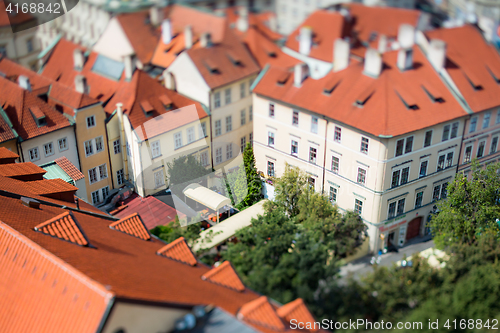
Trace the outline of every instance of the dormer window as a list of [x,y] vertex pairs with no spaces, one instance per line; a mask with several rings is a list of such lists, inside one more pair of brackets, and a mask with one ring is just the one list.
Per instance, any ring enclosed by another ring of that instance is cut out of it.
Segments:
[[146,116],[150,116],[152,115],[154,110],[153,106],[148,102],[150,101],[145,100],[140,103],[141,107],[143,110]]
[[241,64],[241,59],[235,54],[231,52],[227,52],[227,55],[231,62],[236,66],[240,66],[242,63]]
[[29,109],[38,127],[41,127],[46,125],[47,124],[45,115],[42,111],[38,106],[33,106],[35,107],[30,107]]
[[160,102],[162,103],[166,110],[168,110],[172,108],[172,102],[170,98],[166,95],[161,95],[159,98]]

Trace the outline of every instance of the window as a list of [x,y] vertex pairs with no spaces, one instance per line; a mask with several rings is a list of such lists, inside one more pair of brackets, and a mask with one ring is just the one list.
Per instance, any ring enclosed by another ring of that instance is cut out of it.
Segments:
[[490,150],[490,154],[494,154],[496,152],[498,144],[498,136],[492,139]]
[[331,168],[332,172],[337,173],[339,172],[339,158],[334,156],[332,156],[332,164]]
[[118,185],[122,185],[124,182],[125,181],[124,176],[124,171],[125,170],[121,169],[116,172],[117,176],[117,181]]
[[361,200],[355,199],[355,212],[360,215],[361,215],[362,211],[362,207],[363,203]]
[[7,46],[5,45],[0,45],[0,56],[7,57]]
[[201,165],[205,167],[208,166],[209,162],[208,164],[208,152],[206,151],[200,154],[200,161]]
[[500,124],[500,108],[497,112],[496,119],[496,124]]
[[225,105],[227,105],[231,103],[231,88],[227,88],[225,91]]
[[44,144],[44,152],[46,157],[49,156],[53,155],[54,153],[53,147],[53,143],[52,142],[50,143]]
[[195,132],[194,127],[191,127],[187,129],[187,138],[188,144],[194,142],[195,140]]
[[225,120],[226,122],[226,133],[230,132],[232,129],[232,116],[227,116]]
[[427,175],[428,160],[424,160],[426,161],[422,161],[420,165],[419,177],[423,177]]
[[96,153],[97,152],[99,152],[104,150],[103,137],[102,136],[95,138]]
[[98,181],[97,170],[95,167],[91,169],[90,168],[88,172],[89,174],[89,183],[92,184],[97,182]]
[[333,203],[337,201],[337,193],[338,191],[336,187],[332,186],[330,186],[330,190],[329,197],[330,202]]
[[318,131],[318,118],[313,116],[311,122],[311,131],[312,133],[316,133],[317,135]]
[[446,156],[444,153],[442,156],[441,154],[438,158],[437,171],[443,170],[444,169],[444,165]]
[[453,152],[449,152],[446,156],[446,161],[445,168],[448,168],[452,166],[453,162]]
[[489,112],[485,114],[484,115],[482,127],[482,129],[487,129],[485,128],[489,127],[491,117],[491,113]]
[[[152,158],[155,158],[161,156],[161,154],[160,141],[158,140],[151,143],[152,154]],[[182,146],[182,141],[181,144]]]
[[397,141],[396,148],[395,157],[399,156],[403,154],[404,143],[404,139],[401,139]]
[[250,79],[248,86],[248,90],[250,95],[252,93],[251,88],[252,85],[254,81],[254,79]]
[[107,186],[101,189],[102,193],[102,196],[103,202],[109,194],[109,186]]
[[240,111],[241,126],[245,125],[246,123],[246,110],[244,109]]
[[434,186],[433,193],[433,201],[446,198],[447,194],[447,187],[448,183],[443,183],[445,184],[442,184]]
[[249,107],[249,121],[253,121],[253,107],[251,104]]
[[402,200],[401,198],[398,202],[397,209],[397,213],[396,211],[397,216],[402,215],[404,213],[405,199],[404,197]]
[[165,181],[164,174],[163,170],[160,170],[154,173],[155,188],[161,187],[161,186],[165,185]]
[[231,143],[226,145],[226,160],[230,160],[228,159],[232,158],[232,145]]
[[269,106],[269,117],[274,118],[275,114],[275,105],[272,103],[270,103]]
[[30,161],[35,161],[40,159],[39,154],[38,147],[31,149],[27,152],[29,152],[29,155]]
[[92,201],[95,206],[97,204],[101,202],[100,197],[99,190],[97,191],[95,191],[91,193],[92,197]]
[[396,208],[397,202],[392,202],[389,204],[388,211],[388,219],[394,218],[396,214]]
[[206,136],[206,123],[204,122],[200,124],[199,133],[199,137],[201,138],[205,138]]
[[294,140],[291,140],[291,154],[297,156],[298,154],[298,142]]
[[406,137],[408,138],[398,140],[396,144],[396,150],[395,155],[396,157],[399,156],[403,155],[403,151],[406,155],[406,153],[410,153],[412,151],[413,143],[413,136],[409,136],[411,137]]
[[357,179],[357,183],[362,184],[364,185],[366,182],[366,170],[362,168],[358,168]]
[[425,135],[424,143],[424,147],[427,147],[431,145],[432,141],[432,130],[430,130],[426,132]]
[[334,141],[339,142],[340,144],[341,140],[341,128],[336,126],[335,125],[334,136]]
[[407,183],[409,179],[409,166],[402,169],[396,170],[393,171],[392,175],[391,184],[391,188],[393,188]]
[[392,176],[391,184],[391,188],[399,186],[399,183],[401,170],[395,170],[397,171],[393,171]]
[[274,164],[274,162],[268,161],[267,164],[267,175],[270,177],[274,177],[275,173]]
[[240,98],[244,98],[246,94],[246,87],[244,82],[240,84]]
[[413,140],[413,136],[406,138],[405,153],[406,155],[406,153],[410,153],[412,150]]
[[409,176],[409,167],[405,167],[407,168],[403,168],[401,172],[401,180],[400,185],[406,184],[408,182]]
[[221,135],[221,120],[216,120],[215,123],[215,135],[216,137]]
[[240,141],[240,147],[242,154],[246,146],[246,136],[245,136],[241,138]]
[[219,108],[221,106],[220,93],[221,92],[216,92],[214,95],[214,108]]
[[29,40],[28,38],[26,42],[27,46],[27,52],[29,53],[33,52],[34,48],[33,44],[33,40],[31,37]]
[[67,138],[63,138],[58,140],[59,151],[64,151],[68,149],[67,140]]
[[253,144],[253,133],[252,131],[249,135],[249,141],[252,146]]
[[443,141],[445,141],[449,139],[450,132],[450,128],[451,126],[449,125],[445,125],[443,129],[442,140]]
[[420,207],[422,206],[423,198],[423,194],[424,192],[422,191],[417,193],[416,192],[415,203],[415,209]]
[[475,132],[477,124],[477,117],[473,117],[470,122],[469,129],[469,133],[471,133]]
[[309,185],[311,189],[315,190],[315,178],[311,177],[309,177],[308,180]]
[[441,199],[445,199],[447,196],[447,188],[448,184],[447,182],[443,184],[442,183],[441,190]]
[[270,147],[274,147],[275,139],[275,134],[272,132],[268,132],[268,144]]
[[452,124],[452,126],[450,138],[453,139],[451,138],[456,138],[458,134],[458,132],[459,122],[456,122]]
[[90,128],[95,126],[95,116],[89,116],[91,117],[87,117],[87,128]]
[[114,154],[117,154],[121,152],[120,141],[120,139],[113,141]]
[[90,155],[94,154],[93,146],[92,141],[93,140],[89,140],[89,141],[84,142],[86,156],[90,156]]
[[182,147],[182,133],[180,132],[174,134],[174,143],[175,149]]
[[315,164],[316,162],[317,153],[317,149],[313,147],[310,147],[309,159],[309,163],[310,162]]
[[477,158],[479,158],[483,157],[484,153],[485,143],[485,141],[481,141],[479,144],[477,154]]
[[465,148],[464,159],[464,163],[467,163],[471,162],[471,156],[472,150],[472,146],[468,146]]
[[293,110],[292,123],[292,125],[297,126],[298,126],[299,122],[299,112],[297,110]]
[[130,145],[127,141],[126,145],[127,151],[127,155],[130,156],[131,156],[131,150]]
[[368,151],[369,139],[365,137],[362,137],[361,143],[361,147],[360,151],[363,153],[367,154]]
[[222,148],[217,148],[216,151],[216,164],[221,163],[222,161]]
[[104,179],[108,177],[107,172],[107,168],[106,164],[103,164],[98,167],[99,169],[99,174],[100,180]]

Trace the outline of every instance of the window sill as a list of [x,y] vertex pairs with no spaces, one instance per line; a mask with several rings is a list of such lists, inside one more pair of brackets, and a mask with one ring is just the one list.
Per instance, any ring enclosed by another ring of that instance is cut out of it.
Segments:
[[[162,154],[156,156],[152,156],[152,159],[156,159],[157,158],[162,157]],[[181,148],[182,148],[182,147],[181,146]]]

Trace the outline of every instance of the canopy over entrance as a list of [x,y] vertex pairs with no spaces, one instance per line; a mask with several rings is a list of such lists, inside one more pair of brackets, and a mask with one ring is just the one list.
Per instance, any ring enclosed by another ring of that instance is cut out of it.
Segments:
[[220,208],[231,204],[231,200],[228,198],[199,184],[190,184],[183,190],[183,194],[187,197],[217,212]]

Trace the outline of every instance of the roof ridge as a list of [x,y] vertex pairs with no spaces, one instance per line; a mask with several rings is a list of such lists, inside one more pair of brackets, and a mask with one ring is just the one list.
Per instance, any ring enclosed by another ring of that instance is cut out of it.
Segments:
[[213,268],[202,276],[202,279],[225,287],[239,291],[244,291],[246,288],[232,265],[228,260],[218,266]]
[[59,238],[78,245],[85,246],[90,246],[89,242],[86,236],[77,221],[74,217],[70,212],[65,212],[34,227],[34,230],[55,237]]
[[197,265],[197,260],[190,248],[187,244],[185,238],[181,236],[172,242],[166,245],[156,252],[158,254],[174,260],[193,266]]
[[109,227],[138,238],[145,240],[150,240],[151,236],[145,225],[142,220],[139,214],[137,212],[124,218],[120,219],[120,220],[109,225]]
[[241,307],[237,315],[237,319],[244,320],[250,323],[262,326],[267,327],[274,330],[283,331],[285,330],[285,326],[281,319],[274,308],[270,303],[266,296],[262,296],[252,301],[248,302]]

